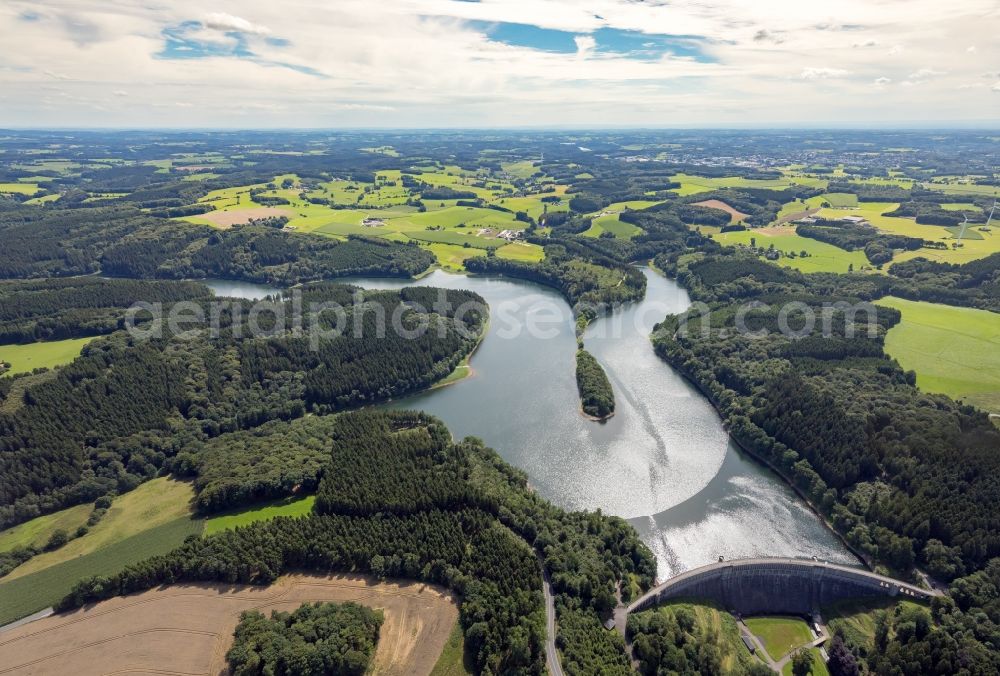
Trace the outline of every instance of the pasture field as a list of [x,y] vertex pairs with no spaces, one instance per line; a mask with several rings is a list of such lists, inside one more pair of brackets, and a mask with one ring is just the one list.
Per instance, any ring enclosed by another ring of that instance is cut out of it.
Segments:
[[325,601],[342,602],[351,601],[384,611],[384,622],[369,672],[374,676],[428,675],[436,665],[459,617],[455,602],[444,590],[428,585],[350,575],[296,574],[282,577],[269,586],[210,584],[179,584],[101,602],[94,606],[46,618],[5,633],[0,648],[0,664],[19,670],[42,667],[43,673],[73,673],[81,676],[126,672],[152,673],[169,664],[173,673],[224,674],[225,654],[233,641],[233,631],[243,610],[257,609],[268,617],[272,611],[290,611],[307,602]]
[[939,206],[946,211],[982,211],[982,208],[975,204],[971,203],[941,203]]
[[[796,254],[795,259],[783,256],[775,262],[782,266],[797,269],[803,272],[833,272],[846,273],[852,264],[855,272],[872,266],[862,251],[849,252],[829,244],[801,236],[796,233],[793,225],[729,232],[712,232],[711,237],[721,244],[733,246],[739,244],[749,246],[752,240],[756,240],[756,246],[766,248],[773,244],[775,249],[783,252]],[[806,258],[798,255],[804,250],[809,254]],[[702,230],[707,234],[712,231],[706,229]]]
[[[464,262],[469,258],[476,256],[481,256],[487,254],[484,250],[475,248],[443,243],[423,243],[437,258],[442,269],[451,272],[460,272],[464,271]],[[498,251],[499,256],[503,249]]]
[[629,201],[612,203],[599,212],[587,215],[593,219],[590,228],[582,233],[586,237],[598,237],[605,232],[610,232],[618,239],[630,239],[642,233],[642,229],[637,226],[620,221],[620,214],[627,210],[641,210],[661,203],[660,201],[650,200],[633,200]]
[[158,478],[142,484],[133,490],[115,498],[104,517],[86,535],[72,540],[57,550],[40,554],[21,565],[0,581],[7,582],[73,560],[81,559],[150,530],[180,520],[187,520],[197,524],[191,527],[201,533],[202,522],[191,518],[191,503],[194,493],[190,483],[177,481],[166,478]]
[[879,300],[878,304],[895,308],[902,313],[902,321],[887,333],[885,348],[887,353],[898,360],[904,369],[917,372],[917,386],[926,392],[946,394],[956,399],[962,399],[990,412],[1000,413],[1000,313],[888,297]]
[[536,244],[524,242],[513,242],[497,250],[497,257],[526,262],[539,262],[544,259],[544,248]]
[[745,623],[752,633],[758,637],[773,660],[777,661],[793,650],[810,642],[812,638],[810,631],[804,620],[794,617],[755,617],[746,619]]
[[[181,545],[187,536],[201,534],[203,522],[186,517],[182,517],[120,540],[103,548],[87,554],[71,558],[28,575],[14,577],[14,573],[0,579],[0,626],[55,604],[68,593],[79,580],[96,575],[113,575],[128,566],[154,556],[165,554]],[[5,663],[5,659],[0,656],[0,663]]]
[[10,364],[10,369],[6,375],[28,372],[40,367],[51,368],[72,362],[80,354],[83,347],[95,337],[82,338],[21,344],[0,345],[0,362]]
[[597,217],[592,220],[591,227],[581,234],[588,237],[598,237],[605,232],[611,232],[616,238],[623,239],[629,239],[643,232],[641,228],[621,221],[618,214],[612,214]]
[[211,535],[215,533],[243,526],[259,521],[268,520],[281,516],[300,517],[311,513],[315,500],[315,496],[309,496],[288,498],[255,505],[250,507],[217,514],[205,519],[204,535]]
[[968,183],[940,183],[932,182],[930,183],[923,183],[924,187],[930,189],[953,195],[975,195],[993,197],[1000,197],[1000,187],[993,186],[979,185]]
[[0,182],[0,193],[28,195],[33,195],[39,190],[39,186],[34,183],[10,182]]
[[857,207],[859,203],[856,195],[852,193],[825,193],[821,197],[834,208],[852,208]]
[[85,524],[93,507],[90,502],[65,509],[55,513],[41,516],[0,532],[0,552],[8,551],[17,547],[40,547],[45,545],[49,538],[55,531],[62,530],[72,533],[80,526]]

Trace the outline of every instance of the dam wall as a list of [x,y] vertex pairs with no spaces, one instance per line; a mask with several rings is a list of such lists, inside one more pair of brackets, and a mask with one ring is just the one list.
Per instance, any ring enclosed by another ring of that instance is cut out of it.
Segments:
[[822,607],[843,599],[871,597],[905,597],[917,600],[930,600],[936,593],[861,569],[811,560],[789,559],[748,559],[712,564],[680,574],[652,589],[629,606],[628,612],[640,611],[673,599],[694,598],[714,601],[726,610],[743,615],[766,614],[810,615]]

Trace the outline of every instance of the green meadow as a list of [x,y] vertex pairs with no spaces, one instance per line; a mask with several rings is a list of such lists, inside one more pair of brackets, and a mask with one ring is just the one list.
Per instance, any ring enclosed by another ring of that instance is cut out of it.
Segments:
[[917,372],[917,384],[920,389],[933,393],[943,393],[957,399],[962,399],[987,411],[1000,413],[1000,314],[987,311],[886,297],[877,303],[900,310],[903,320],[887,333],[885,351],[900,362],[903,368]]
[[51,368],[68,363],[80,355],[82,348],[95,338],[88,337],[84,338],[22,344],[0,345],[0,361],[10,365],[9,375],[31,371],[37,368]]
[[0,552],[5,552],[18,547],[43,547],[55,531],[63,530],[72,533],[80,526],[85,524],[93,508],[93,504],[87,503],[68,508],[52,514],[41,516],[0,532]]
[[799,647],[811,642],[812,636],[809,629],[804,620],[792,617],[755,617],[746,619],[745,623],[752,633],[762,641],[768,654],[773,660],[778,661],[785,655]]
[[304,516],[311,513],[316,497],[311,495],[302,497],[289,498],[256,505],[252,507],[223,513],[208,518],[205,522],[204,534],[209,535],[226,530],[232,529],[259,521],[272,519],[280,516],[297,517]]

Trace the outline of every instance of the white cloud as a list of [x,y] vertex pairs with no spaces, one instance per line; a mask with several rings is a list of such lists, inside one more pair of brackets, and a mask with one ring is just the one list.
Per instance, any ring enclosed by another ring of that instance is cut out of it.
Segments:
[[255,24],[245,19],[223,12],[217,12],[206,15],[204,22],[205,26],[211,29],[224,32],[235,32],[246,33],[256,35],[267,35],[271,33],[270,29],[264,26]]
[[579,35],[574,37],[574,41],[576,46],[578,55],[585,56],[594,50],[596,46],[596,40],[593,36],[587,35]]
[[994,92],[1000,92],[1000,83],[997,83],[996,85],[995,83],[991,89]]
[[970,45],[966,50],[967,53],[975,53],[977,49],[975,45]]
[[884,77],[879,77],[874,80],[874,84],[877,86],[884,86],[889,84],[892,82],[891,78],[886,77],[882,76]]
[[850,75],[850,71],[838,68],[822,67],[807,67],[802,70],[799,77],[804,80],[812,80],[838,78],[842,78]]
[[[649,125],[853,121],[956,120],[998,116],[984,64],[1000,63],[1000,42],[995,39],[996,0],[837,0],[746,2],[739,0],[678,0],[644,3],[621,0],[479,0],[384,0],[374,9],[369,0],[308,1],[216,0],[209,5],[191,0],[163,2],[72,0],[4,0],[0,5],[0,125],[232,125],[234,111],[241,115],[239,126],[385,126],[598,125]],[[484,25],[526,24],[559,31],[565,53],[502,43]],[[656,35],[693,35],[700,39],[674,45],[661,58],[632,58],[611,52],[604,28],[633,32],[635,44],[664,44]],[[978,80],[985,85],[957,98],[953,84]],[[181,26],[189,26],[177,42],[165,56],[166,37]],[[75,106],[43,87],[55,84],[72,96]],[[908,81],[928,84],[907,90],[889,85]],[[103,102],[112,110],[94,116],[87,111]],[[924,72],[930,63],[948,79]],[[18,18],[30,10],[39,16],[32,22]],[[877,98],[870,96],[873,84],[884,87]],[[974,59],[962,46],[977,45]],[[181,112],[175,101],[193,103]],[[118,91],[129,93],[112,106]]]
[[115,90],[114,92],[113,90],[113,95],[117,97],[128,97],[129,95],[127,91],[123,90]]

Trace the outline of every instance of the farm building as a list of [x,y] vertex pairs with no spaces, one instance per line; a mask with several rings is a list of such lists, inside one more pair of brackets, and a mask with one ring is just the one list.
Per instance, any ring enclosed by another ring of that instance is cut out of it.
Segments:
[[508,241],[513,241],[521,238],[521,232],[516,230],[511,230],[507,229],[500,232],[497,236]]

